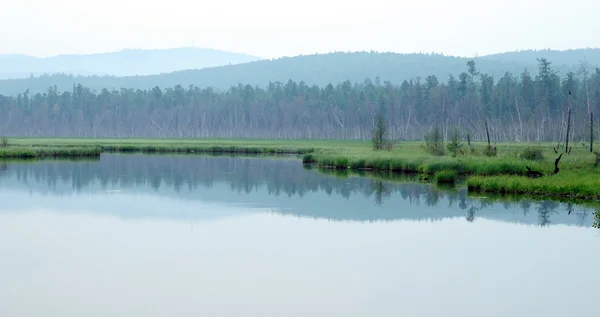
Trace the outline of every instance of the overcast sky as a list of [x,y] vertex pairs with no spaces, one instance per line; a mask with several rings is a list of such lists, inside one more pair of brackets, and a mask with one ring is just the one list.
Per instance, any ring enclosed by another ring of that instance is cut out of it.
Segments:
[[128,48],[172,48],[192,45],[246,53],[266,58],[338,51],[368,50],[402,52],[436,52],[452,55],[469,56],[524,49],[564,49],[600,46],[600,25],[597,20],[600,7],[600,0],[504,0],[489,2],[478,0],[370,0],[366,1],[316,0],[289,1],[277,0],[171,0],[167,1],[147,0],[5,0],[0,6],[0,54],[24,54],[38,56],[50,56],[59,54],[108,52]]

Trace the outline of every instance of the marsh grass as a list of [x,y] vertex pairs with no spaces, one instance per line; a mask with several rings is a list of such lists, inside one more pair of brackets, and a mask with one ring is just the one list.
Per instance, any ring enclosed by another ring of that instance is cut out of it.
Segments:
[[435,175],[435,180],[437,184],[455,184],[455,183],[457,179],[457,175],[456,171],[452,170],[441,170],[443,171],[436,172]]
[[258,154],[303,154],[313,152],[317,146],[325,147],[332,145],[326,141],[309,141],[291,142],[276,140],[266,140],[204,139],[130,139],[126,138],[112,139],[84,139],[62,138],[14,138],[14,144],[18,146],[31,147],[98,147],[104,152],[133,153],[221,153]]
[[579,171],[580,172],[565,173],[546,176],[534,179],[525,177],[507,176],[507,175],[487,177],[477,176],[470,177],[467,181],[467,186],[470,192],[485,192],[516,195],[547,196],[597,200],[600,199],[600,180],[597,175]]
[[520,157],[526,160],[537,161],[541,161],[544,159],[543,155],[543,151],[541,148],[535,147],[526,147],[520,155]]
[[[331,140],[290,140],[232,139],[83,139],[61,138],[11,138],[9,146],[0,149],[0,157],[26,157],[76,155],[99,155],[99,151],[109,152],[158,154],[181,153],[226,154],[259,154],[263,155],[292,154],[302,155],[301,160],[305,163],[324,169],[339,170],[369,170],[397,174],[412,174],[425,175],[429,178],[442,171],[456,173],[458,178],[467,177],[467,185],[470,191],[479,191],[522,194],[532,192],[536,195],[591,197],[600,197],[600,167],[593,168],[597,156],[589,152],[586,147],[573,147],[572,152],[563,156],[560,162],[560,172],[556,175],[552,175],[556,155],[552,149],[554,143],[498,143],[491,154],[486,142],[471,142],[472,150],[464,151],[455,157],[448,155],[432,155],[424,142],[398,142],[391,151],[374,151],[370,140],[353,141]],[[526,166],[545,174],[538,179],[531,179],[524,176],[527,170]],[[435,147],[442,144],[438,137],[430,139]],[[532,154],[522,155],[528,151]]]
[[[560,162],[560,172],[556,175],[552,174],[556,156],[552,149],[552,144],[546,143],[530,144],[496,144],[495,157],[484,154],[488,149],[486,143],[473,143],[474,154],[465,154],[452,157],[448,155],[440,156],[430,155],[422,143],[414,142],[399,143],[391,153],[379,153],[356,147],[341,148],[336,150],[318,149],[310,155],[310,161],[323,168],[380,170],[409,174],[429,174],[437,181],[436,173],[454,172],[458,177],[467,176],[467,185],[470,192],[486,192],[553,196],[557,197],[600,198],[600,167],[594,168],[596,157],[585,148],[574,148],[570,154],[563,156]],[[537,180],[526,177],[527,166],[545,175]],[[525,157],[521,153],[528,153]]]
[[27,159],[44,158],[85,157],[99,157],[102,152],[100,148],[94,147],[73,147],[65,148],[43,147],[21,147],[9,146],[9,147],[0,147],[0,158],[5,159]]

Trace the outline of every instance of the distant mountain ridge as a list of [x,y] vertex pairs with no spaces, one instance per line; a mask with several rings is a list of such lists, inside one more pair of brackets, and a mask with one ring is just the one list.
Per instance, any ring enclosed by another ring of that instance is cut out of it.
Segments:
[[[516,77],[526,69],[535,77],[538,71],[538,58],[546,58],[552,63],[550,67],[562,77],[569,72],[577,72],[580,61],[587,60],[591,71],[600,65],[600,48],[587,48],[563,51],[549,50],[532,50],[495,54],[471,58],[419,53],[407,54],[367,52],[340,52],[289,57],[267,60],[256,60],[224,66],[188,67],[182,70],[143,76],[76,76],[65,74],[46,75],[20,79],[0,80],[0,95],[15,95],[29,89],[31,93],[44,92],[50,87],[56,85],[59,91],[71,91],[74,85],[81,84],[96,91],[126,88],[135,89],[169,88],[178,85],[185,87],[192,85],[199,87],[211,87],[217,90],[224,90],[239,84],[265,87],[271,82],[303,81],[307,84],[323,86],[347,81],[354,82],[362,82],[367,78],[399,84],[403,81],[420,77],[422,82],[428,75],[435,75],[440,82],[446,82],[451,74],[457,78],[460,73],[467,70],[466,62],[472,59],[476,61],[477,71],[491,75],[496,81],[508,71]],[[169,61],[149,58],[153,64],[160,64],[163,69],[175,67]],[[101,69],[108,73],[115,64]],[[83,69],[81,63],[72,67]],[[106,63],[111,64],[110,59],[103,59]],[[121,73],[126,73],[127,69],[122,69]]]
[[544,49],[546,50],[525,50],[499,53],[482,56],[479,58],[489,60],[509,62],[520,63],[529,63],[536,60],[536,58],[543,57],[552,62],[554,66],[570,66],[581,61],[586,61],[591,64],[596,65],[600,65],[600,48],[584,48],[580,49],[556,50]]
[[129,49],[113,52],[80,55],[72,54],[60,55],[42,58],[24,55],[0,55],[0,79],[18,78],[29,77],[31,73],[36,76],[46,74],[63,73],[75,75],[90,75],[129,76],[158,74],[171,72],[179,70],[196,69],[257,61],[263,59],[259,57],[207,48],[185,47],[181,48],[148,50],[138,49]]

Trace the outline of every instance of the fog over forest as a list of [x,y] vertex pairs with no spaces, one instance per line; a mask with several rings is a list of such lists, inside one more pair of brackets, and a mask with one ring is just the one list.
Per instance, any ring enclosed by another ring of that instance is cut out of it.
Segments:
[[572,109],[572,140],[579,141],[589,137],[590,113],[599,113],[600,106],[600,49],[582,49],[567,51],[527,51],[498,54],[475,58],[460,58],[438,54],[352,53],[336,53],[257,61],[225,66],[173,72],[159,75],[119,77],[111,76],[73,76],[58,74],[0,81],[0,134],[8,136],[138,137],[201,137],[337,139],[369,139],[378,114],[383,113],[393,139],[422,139],[424,133],[437,124],[446,135],[456,125],[477,140],[484,140],[487,120],[493,141],[547,141],[563,138],[567,109]]

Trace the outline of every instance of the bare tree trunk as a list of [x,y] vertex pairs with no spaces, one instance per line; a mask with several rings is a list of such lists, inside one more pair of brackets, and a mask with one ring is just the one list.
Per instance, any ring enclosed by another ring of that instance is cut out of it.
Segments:
[[582,61],[582,62],[579,63],[581,64],[580,68],[584,76],[584,80],[586,89],[587,105],[588,109],[588,114],[591,114],[591,108],[589,95],[589,91],[587,77],[587,72],[586,63]]
[[566,134],[565,149],[565,153],[568,153],[568,147],[570,127],[571,110],[570,107],[568,112],[567,127]]
[[446,99],[444,97],[442,104],[443,102],[443,109],[442,122],[443,136],[445,143],[447,140],[447,135],[446,118],[446,110],[445,103]]
[[470,152],[472,149],[470,137],[470,134],[467,134],[468,144]]
[[490,140],[489,132],[488,127],[488,123],[486,118],[485,123],[485,124],[487,139],[488,145],[491,145]]
[[516,97],[514,98],[515,102],[516,108],[519,121],[520,129],[520,136],[519,141],[521,141],[523,137],[523,126],[520,113],[519,105]]
[[594,152],[593,151],[593,146],[594,132],[594,128],[593,113],[590,112],[590,130],[591,128],[590,135],[590,153]]

